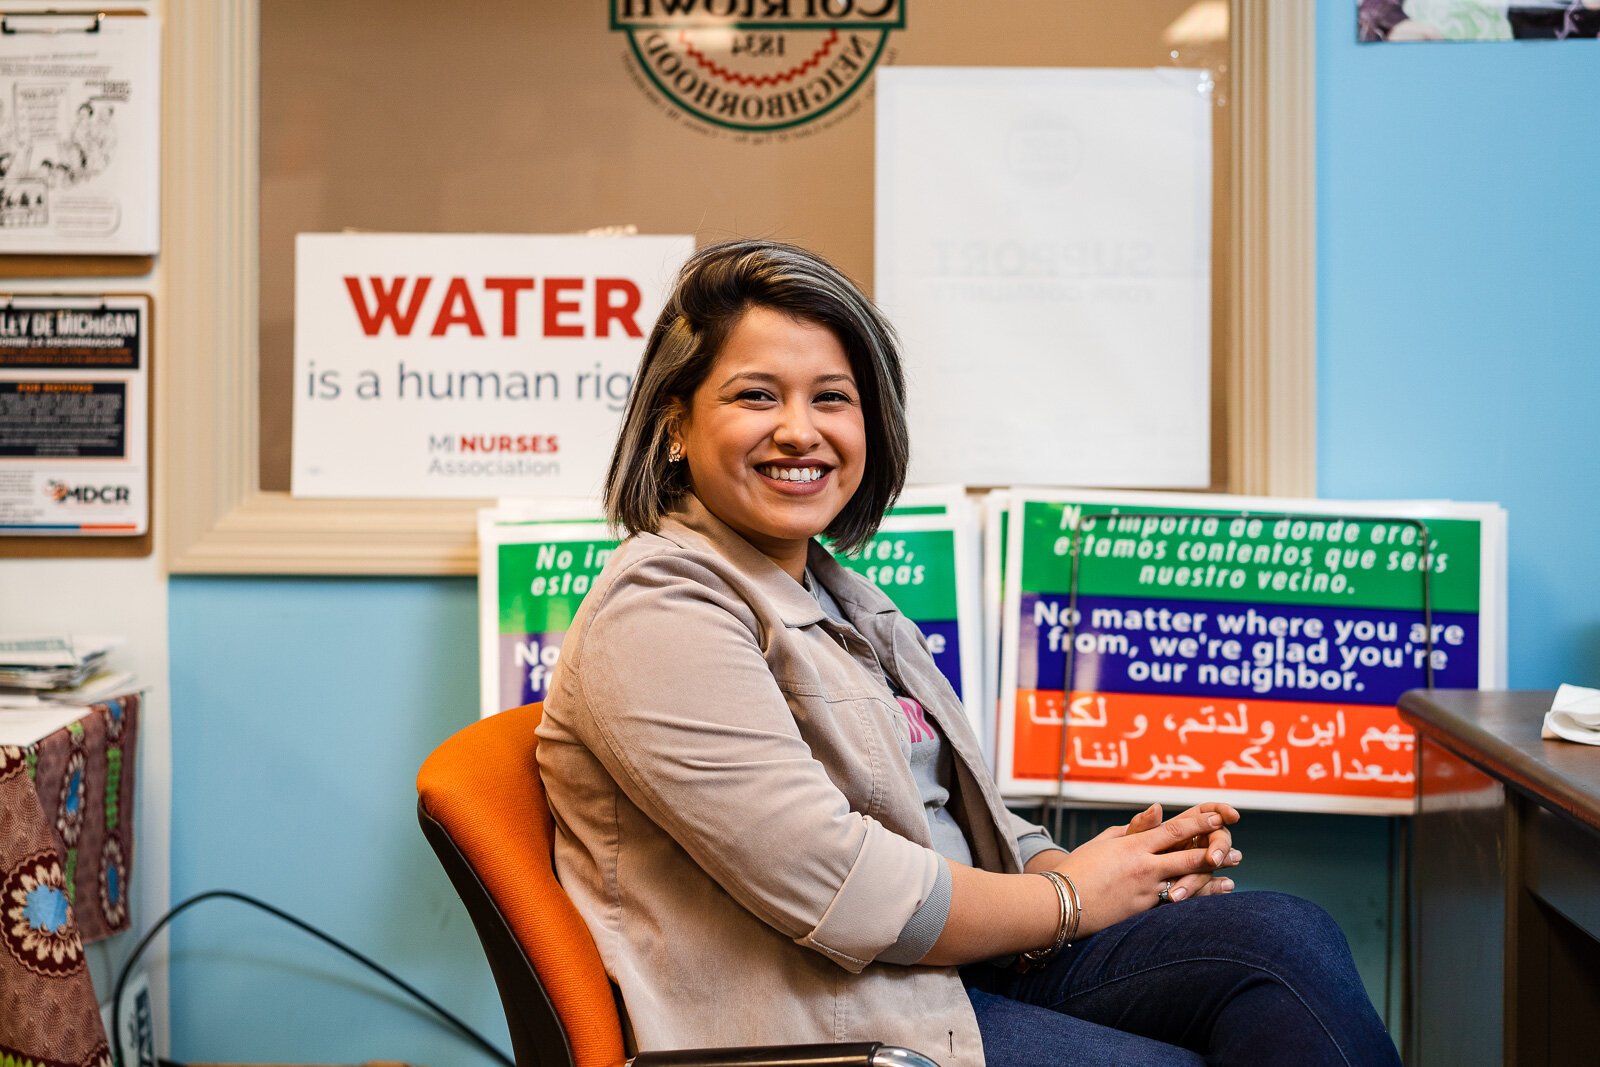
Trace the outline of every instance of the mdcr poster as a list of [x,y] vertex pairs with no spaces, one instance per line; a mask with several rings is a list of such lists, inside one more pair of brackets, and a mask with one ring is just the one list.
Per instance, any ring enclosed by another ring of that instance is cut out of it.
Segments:
[[581,497],[596,494],[641,354],[673,276],[693,249],[690,236],[605,237],[459,234],[302,234],[297,239],[292,493],[304,497],[471,498],[520,496]]
[[137,536],[150,528],[149,415],[150,298],[143,296],[15,296],[0,304],[0,536]]
[[[1007,795],[1054,796],[1074,799],[1185,804],[1212,798],[1260,809],[1403,814],[1413,808],[1413,737],[1393,708],[1401,692],[1426,684],[1429,662],[1435,687],[1493,687],[1504,683],[1505,518],[1498,506],[1432,502],[1350,502],[1218,497],[1171,494],[1017,490],[1012,497],[1002,663],[998,777]],[[1432,631],[1424,624],[1422,568],[1428,567]],[[1076,600],[1072,600],[1072,545],[1079,554]],[[1430,543],[1424,553],[1418,524],[1424,522]]]

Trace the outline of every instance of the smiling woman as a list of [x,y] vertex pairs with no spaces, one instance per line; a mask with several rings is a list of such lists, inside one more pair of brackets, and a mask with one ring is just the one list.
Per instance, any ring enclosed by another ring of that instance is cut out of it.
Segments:
[[[611,520],[630,531],[653,531],[674,501],[692,489],[704,504],[708,493],[725,500],[742,484],[744,505],[821,523],[799,535],[802,540],[824,532],[847,551],[867,541],[903,485],[910,455],[905,420],[905,386],[895,332],[874,305],[838,269],[804,250],[770,242],[731,242],[702,249],[686,265],[647,343],[607,478],[606,507]],[[826,476],[802,493],[779,468],[808,468]],[[711,510],[743,533],[759,533],[734,514]],[[775,467],[763,475],[755,467],[765,464]],[[747,450],[731,455],[740,441]]]
[[829,329],[766,307],[754,307],[741,316],[707,375],[687,405],[678,404],[669,459],[676,454],[687,466],[691,490],[714,514],[799,581],[804,571],[807,541],[829,527],[860,486],[867,457],[859,393],[844,347]]
[[1277,893],[1232,894],[1234,808],[1207,802],[1164,821],[1156,805],[1068,854],[1005,807],[961,705],[918,632],[876,585],[842,567],[816,540],[824,534],[846,550],[869,539],[903,484],[908,458],[903,379],[894,331],[852,282],[809,251],[748,240],[704,248],[685,264],[648,341],[607,478],[607,514],[630,533],[596,579],[566,636],[539,727],[538,761],[557,828],[555,863],[562,884],[589,925],[641,1049],[878,1040],[917,1049],[947,1067],[1051,1063],[1385,1064],[1396,1060],[1336,925],[1316,906]]

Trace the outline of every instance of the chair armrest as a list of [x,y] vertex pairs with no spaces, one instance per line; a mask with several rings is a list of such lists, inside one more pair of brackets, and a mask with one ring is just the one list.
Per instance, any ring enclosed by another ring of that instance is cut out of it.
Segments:
[[906,1048],[873,1042],[863,1043],[741,1047],[642,1052],[628,1061],[629,1067],[939,1067],[935,1062],[922,1054]]

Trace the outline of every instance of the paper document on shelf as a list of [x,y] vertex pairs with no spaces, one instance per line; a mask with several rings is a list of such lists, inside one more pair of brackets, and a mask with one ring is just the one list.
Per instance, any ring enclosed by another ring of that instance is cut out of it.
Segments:
[[136,691],[138,687],[133,672],[104,670],[92,675],[79,685],[68,688],[48,690],[40,694],[43,699],[56,704],[73,704],[88,705],[95,704],[110,698]]
[[1196,70],[981,69],[885,67],[878,72],[876,296],[904,340],[913,449],[912,480],[988,485],[1037,484],[1203,487],[1210,481],[1211,142],[1214,114],[1209,73]]
[[53,703],[35,708],[20,708],[6,707],[0,708],[0,745],[26,747],[82,718],[87,712],[86,707],[62,705]]
[[0,686],[34,690],[60,689],[82,685],[100,669],[110,651],[122,643],[120,637],[79,637],[57,634],[0,635]]
[[1542,724],[1541,736],[1546,739],[1557,739],[1600,746],[1600,690],[1562,683]]
[[59,634],[14,634],[0,636],[0,666],[38,666],[42,667],[73,666],[97,654],[101,655],[123,643],[121,637],[75,636]]

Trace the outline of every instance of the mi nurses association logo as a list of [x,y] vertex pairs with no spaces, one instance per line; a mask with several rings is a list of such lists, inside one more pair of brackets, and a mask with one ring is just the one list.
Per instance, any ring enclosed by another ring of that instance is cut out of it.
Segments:
[[738,131],[772,132],[807,124],[837,109],[867,81],[884,50],[891,30],[905,28],[905,0],[611,0],[611,29],[626,34],[639,69],[662,94],[691,115],[715,126]]

